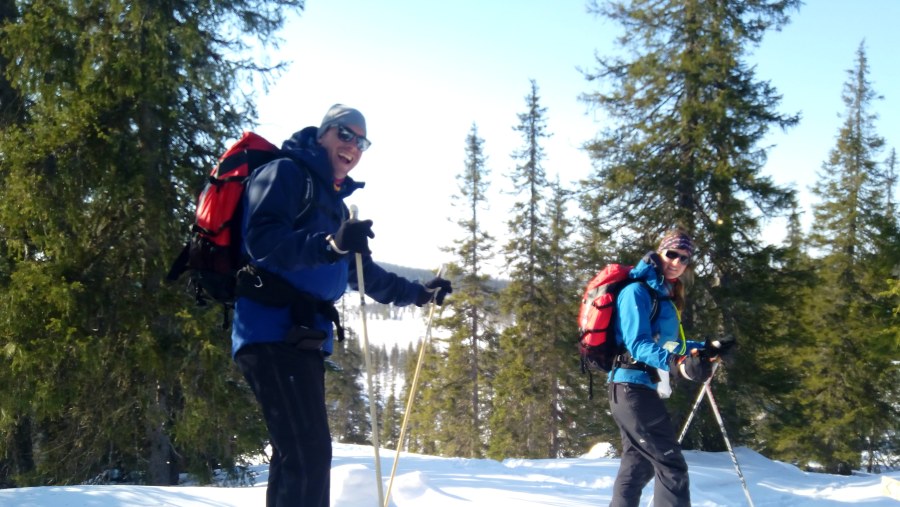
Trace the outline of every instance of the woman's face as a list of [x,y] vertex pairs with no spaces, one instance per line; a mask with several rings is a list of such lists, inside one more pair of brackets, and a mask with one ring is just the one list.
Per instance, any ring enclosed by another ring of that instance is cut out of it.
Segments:
[[659,252],[661,258],[663,262],[663,272],[665,279],[675,279],[681,276],[684,272],[687,266],[691,261],[691,257],[690,253],[684,250],[670,248]]

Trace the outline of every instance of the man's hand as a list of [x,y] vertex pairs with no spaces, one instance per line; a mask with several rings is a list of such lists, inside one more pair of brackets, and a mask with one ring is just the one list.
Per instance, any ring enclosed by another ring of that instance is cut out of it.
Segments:
[[327,238],[332,250],[338,254],[357,253],[367,255],[371,254],[367,242],[369,238],[374,238],[374,234],[371,228],[373,223],[372,220],[359,220],[355,218],[350,218],[342,223],[339,229],[334,235]]
[[429,302],[433,299],[437,305],[442,305],[446,295],[452,293],[452,289],[451,282],[438,276],[423,284],[424,289],[420,294],[416,301],[416,305],[421,307]]

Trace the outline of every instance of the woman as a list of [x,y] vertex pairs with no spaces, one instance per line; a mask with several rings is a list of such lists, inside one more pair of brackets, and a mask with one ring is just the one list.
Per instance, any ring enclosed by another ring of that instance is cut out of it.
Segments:
[[711,359],[702,343],[685,340],[679,316],[685,305],[684,288],[681,278],[692,259],[695,245],[683,229],[675,229],[664,235],[656,252],[649,253],[634,267],[629,276],[643,283],[631,283],[622,289],[617,298],[616,337],[620,350],[626,350],[617,360],[609,376],[609,397],[611,412],[621,432],[622,446],[621,463],[614,487],[611,507],[639,506],[642,489],[655,474],[654,499],[657,506],[690,506],[690,497],[687,467],[669,415],[656,387],[660,379],[657,369],[668,372],[671,365],[677,365],[682,376],[698,382],[704,382],[711,374]]

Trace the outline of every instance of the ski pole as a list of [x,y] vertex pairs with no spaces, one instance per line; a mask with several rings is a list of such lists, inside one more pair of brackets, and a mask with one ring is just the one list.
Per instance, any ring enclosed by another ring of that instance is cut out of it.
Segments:
[[[392,486],[394,480],[402,446],[405,438],[405,434],[409,417],[416,392],[419,375],[423,364],[426,347],[430,341],[432,324],[436,304],[434,298],[438,292],[436,291],[432,296],[425,336],[421,345],[413,378],[411,384],[405,411],[397,444],[397,447],[386,494],[384,500],[383,507],[388,507],[390,501],[390,497]],[[437,270],[437,276],[440,277],[443,271],[443,265]]]
[[[704,382],[699,392],[691,411],[684,424],[681,432],[677,440],[678,444],[681,444],[698,409],[698,408],[702,401],[706,390],[710,385],[715,374],[721,362],[717,361],[713,363],[712,371],[709,378]],[[717,345],[720,342],[716,341]]]
[[703,389],[706,394],[714,413],[723,437],[738,475],[743,487],[744,492],[750,506],[751,507],[755,507],[751,497],[748,487],[734,451],[726,432],[723,419],[720,413],[710,388],[707,384]]
[[[712,371],[709,378],[703,383],[691,411],[686,419],[680,434],[678,437],[677,442],[680,446],[689,429],[689,427],[705,395],[706,391],[710,384],[718,368],[719,362],[713,363]],[[646,506],[649,507],[653,504],[653,496],[652,494]]]
[[698,409],[704,397],[706,390],[710,384],[720,363],[715,362],[712,368],[712,372],[710,376],[703,384],[699,392],[692,409],[684,424],[681,432],[677,440],[678,444],[681,444]]
[[[358,291],[360,298],[360,307],[364,357],[367,371],[367,385],[370,408],[370,414],[372,430],[372,438],[374,453],[375,469],[379,506],[383,504],[383,489],[379,448],[379,437],[376,401],[373,388],[374,366],[370,354],[368,342],[365,306],[365,291],[362,256],[360,253],[356,253],[355,258],[357,275]],[[351,218],[358,218],[358,208],[355,204],[350,207]]]
[[[712,371],[709,378],[703,383],[697,397],[678,437],[677,442],[680,446],[689,429],[691,423],[706,393],[719,366],[719,361],[713,363]],[[652,495],[648,506],[652,504]],[[753,505],[751,501],[751,506]]]

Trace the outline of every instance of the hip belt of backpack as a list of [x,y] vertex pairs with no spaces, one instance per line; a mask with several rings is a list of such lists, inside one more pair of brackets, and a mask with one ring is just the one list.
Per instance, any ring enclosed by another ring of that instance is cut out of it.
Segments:
[[248,264],[237,272],[236,293],[238,297],[245,297],[263,305],[282,308],[289,307],[293,325],[285,338],[286,342],[302,349],[318,349],[324,342],[327,336],[326,332],[315,327],[315,314],[321,315],[334,324],[338,341],[344,341],[344,330],[340,322],[339,314],[333,302],[320,300],[296,288],[280,276],[252,264]]

